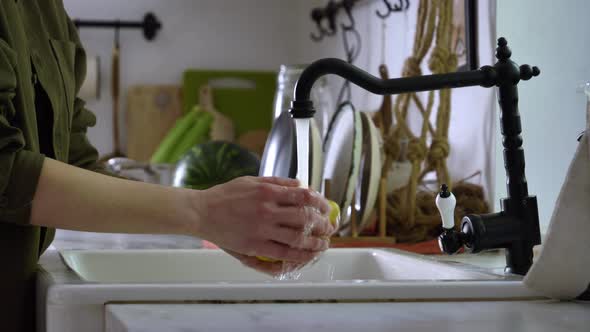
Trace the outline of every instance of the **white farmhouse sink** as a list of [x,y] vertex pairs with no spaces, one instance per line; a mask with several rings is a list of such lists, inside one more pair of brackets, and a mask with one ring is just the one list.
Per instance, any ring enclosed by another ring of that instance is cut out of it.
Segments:
[[[283,282],[243,266],[240,262],[222,251],[214,250],[102,250],[98,251],[64,251],[60,253],[68,266],[87,282],[105,283],[256,283]],[[418,256],[389,251],[370,249],[333,249],[326,252],[316,264],[303,269],[301,275],[295,282],[315,282],[328,283],[332,281],[398,281],[421,280],[491,280],[503,277],[498,275],[463,269]]]
[[[38,277],[38,308],[39,320],[48,332],[79,331],[95,332],[104,331],[104,305],[111,303],[208,303],[361,302],[435,301],[454,300],[519,300],[539,297],[524,286],[520,277],[505,275],[467,265],[447,263],[421,256],[400,251],[372,249],[329,249],[315,265],[305,268],[299,280],[279,281],[243,266],[238,261],[221,251],[209,250],[117,250],[61,251],[61,259],[67,266],[63,266],[56,251],[45,253],[42,264],[43,268]],[[64,326],[73,326],[77,328],[64,330]]]

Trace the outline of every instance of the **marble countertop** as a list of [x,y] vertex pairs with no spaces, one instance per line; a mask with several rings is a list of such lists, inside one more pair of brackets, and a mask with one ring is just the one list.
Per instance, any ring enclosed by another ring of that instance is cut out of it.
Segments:
[[464,332],[479,331],[542,332],[571,331],[587,332],[590,325],[590,304],[546,301],[484,302],[445,302],[365,303],[309,304],[165,304],[139,305],[107,305],[105,332],[208,331],[319,331],[332,332],[362,331],[367,332],[394,331],[398,332],[411,331]]

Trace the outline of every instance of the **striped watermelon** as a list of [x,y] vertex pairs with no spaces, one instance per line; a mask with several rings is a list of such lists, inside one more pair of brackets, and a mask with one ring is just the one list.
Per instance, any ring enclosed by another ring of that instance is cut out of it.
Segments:
[[184,155],[182,159],[178,162],[173,181],[173,186],[202,190],[227,182],[235,178],[243,176],[257,176],[260,165],[260,161],[255,155],[237,144],[220,141],[212,141],[197,145]]

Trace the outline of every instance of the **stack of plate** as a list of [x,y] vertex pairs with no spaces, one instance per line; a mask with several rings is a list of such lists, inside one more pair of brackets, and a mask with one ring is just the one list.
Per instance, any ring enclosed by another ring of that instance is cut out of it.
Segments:
[[356,111],[351,103],[344,103],[339,107],[330,124],[324,146],[324,150],[326,154],[324,166],[324,179],[329,181],[331,185],[329,192],[325,193],[327,198],[338,203],[342,211],[341,230],[341,235],[349,235],[351,231],[350,223],[353,207],[358,215],[356,228],[359,232],[369,223],[371,214],[375,205],[379,188],[382,161],[380,147],[380,135],[371,118],[365,113]]
[[[380,147],[380,136],[370,116],[364,113],[356,111],[351,103],[343,103],[338,109],[331,120],[323,147],[320,134],[316,124],[312,118],[310,129],[310,161],[309,166],[310,180],[309,187],[317,191],[322,191],[327,198],[339,204],[342,212],[341,235],[350,235],[350,218],[353,205],[357,212],[357,230],[362,230],[369,222],[377,197],[381,173],[382,161]],[[264,176],[274,176],[295,178],[297,169],[295,135],[294,122],[289,113],[285,112],[276,119],[266,144],[259,175]],[[330,180],[330,190],[326,193],[323,187],[325,180]]]

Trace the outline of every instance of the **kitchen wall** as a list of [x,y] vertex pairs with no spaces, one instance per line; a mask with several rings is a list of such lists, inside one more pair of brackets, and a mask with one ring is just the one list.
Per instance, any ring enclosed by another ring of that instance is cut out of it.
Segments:
[[[136,84],[179,84],[183,70],[190,68],[276,70],[283,62],[294,62],[293,51],[296,46],[292,43],[293,27],[299,18],[291,14],[296,2],[287,0],[132,0],[121,1],[117,0],[64,0],[64,4],[71,18],[141,20],[146,12],[153,11],[164,25],[154,42],[147,42],[139,30],[121,30],[121,69],[122,97],[128,86]],[[80,34],[89,55],[99,55],[102,63],[101,74],[103,79],[100,100],[88,102],[88,107],[96,113],[99,123],[88,132],[91,142],[96,145],[102,155],[112,152],[112,102],[109,88],[111,57],[114,35],[113,30],[95,29],[81,29]],[[124,114],[120,122],[124,128]],[[121,103],[123,110],[125,104],[123,99]]]
[[[541,76],[519,86],[520,108],[523,124],[524,147],[527,165],[526,172],[530,193],[538,196],[540,218],[543,229],[547,226],[568,167],[577,146],[576,138],[585,126],[585,97],[576,91],[577,85],[590,79],[590,45],[588,41],[590,2],[585,0],[558,2],[546,0],[522,0],[518,1],[497,1],[497,35],[506,37],[512,47],[515,61],[540,66]],[[496,154],[496,200],[506,195],[505,178],[500,141],[498,138]]]

